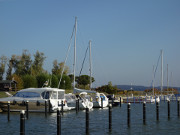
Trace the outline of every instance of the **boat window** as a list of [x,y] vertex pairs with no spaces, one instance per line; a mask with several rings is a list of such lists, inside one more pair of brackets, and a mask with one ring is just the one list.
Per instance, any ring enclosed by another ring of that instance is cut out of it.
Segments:
[[46,91],[41,94],[44,100],[45,99],[49,99],[49,91]]
[[52,92],[51,99],[57,99],[57,92]]
[[58,99],[64,99],[64,91],[58,91]]
[[35,92],[18,92],[13,96],[16,97],[29,98],[35,98],[40,97],[40,94]]

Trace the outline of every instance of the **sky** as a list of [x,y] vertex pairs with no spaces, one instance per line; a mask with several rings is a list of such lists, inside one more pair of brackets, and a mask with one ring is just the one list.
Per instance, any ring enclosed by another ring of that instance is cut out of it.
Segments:
[[[153,71],[153,65],[155,68],[162,48],[163,52],[163,69],[164,77],[163,79],[164,85],[167,85],[167,73],[170,86],[180,86],[180,53],[180,1],[178,0],[97,0],[25,0],[0,0],[0,56],[4,55],[10,58],[12,54],[21,55],[23,50],[28,50],[32,58],[36,51],[42,52],[45,54],[46,58],[44,62],[44,69],[50,73],[53,66],[53,61],[56,60],[60,62],[64,61],[75,21],[75,17],[77,17],[77,62],[76,73],[78,75],[85,55],[85,51],[88,45],[90,39],[92,42],[92,73],[95,80],[92,87],[96,87],[108,84],[109,80],[114,85],[131,85],[129,84],[138,85],[151,86]],[[161,62],[158,66],[155,79],[155,86],[160,86],[161,82]],[[70,73],[72,73],[73,62],[73,45],[72,47],[66,64],[70,69]],[[83,70],[83,74],[89,74],[89,67],[88,56]],[[168,65],[168,74],[167,71],[167,63]]]

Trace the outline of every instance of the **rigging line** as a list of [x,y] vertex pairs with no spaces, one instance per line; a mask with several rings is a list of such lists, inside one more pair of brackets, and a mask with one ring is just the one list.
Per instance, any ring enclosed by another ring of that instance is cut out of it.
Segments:
[[80,77],[84,64],[87,54],[87,53],[89,46],[88,46],[85,53],[85,57],[84,57],[81,69],[79,75]]
[[72,34],[70,40],[67,52],[66,57],[64,61],[63,70],[62,70],[60,79],[58,85],[58,89],[60,86],[60,81],[61,83],[63,73],[65,69],[65,66],[68,56],[71,46],[72,38],[73,38],[73,34],[75,29],[75,25],[74,24]]
[[156,68],[155,68],[153,80],[152,79],[151,85],[151,87],[154,79],[155,79],[156,73],[158,66],[160,60],[161,54],[160,55],[157,62]]

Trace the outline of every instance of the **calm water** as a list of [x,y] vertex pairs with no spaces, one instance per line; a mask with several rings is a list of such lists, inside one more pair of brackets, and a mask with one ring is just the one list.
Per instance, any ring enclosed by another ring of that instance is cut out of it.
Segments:
[[[178,135],[180,132],[180,118],[177,117],[177,102],[171,102],[171,111],[170,109],[171,115],[169,120],[167,114],[167,103],[161,102],[160,104],[159,111],[160,115],[159,116],[159,122],[156,121],[156,109],[155,104],[146,104],[146,125],[143,125],[142,116],[142,104],[131,104],[131,124],[129,129],[127,126],[127,104],[122,104],[121,109],[119,106],[112,109],[112,130],[113,131],[109,132],[108,125],[108,108],[102,109],[96,109],[90,110],[90,135],[117,135],[115,134],[130,135],[161,135],[159,134],[168,135]],[[25,123],[25,128],[26,135],[56,135],[56,113],[50,114],[45,119],[45,115],[41,113],[29,113],[29,119]],[[80,111],[77,115],[75,111],[65,112],[62,118],[62,134],[67,135],[71,134],[76,135],[81,135],[85,134],[85,111]],[[19,121],[20,117],[19,113],[11,113],[10,120],[8,123],[7,118],[7,113],[0,113],[0,135],[19,135],[20,127]]]

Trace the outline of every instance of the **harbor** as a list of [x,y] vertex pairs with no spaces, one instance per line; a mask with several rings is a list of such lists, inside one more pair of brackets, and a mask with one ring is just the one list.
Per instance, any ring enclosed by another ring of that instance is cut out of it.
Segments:
[[[129,104],[122,104],[118,106],[112,108],[112,126],[110,131],[109,126],[109,111],[108,107],[102,109],[100,108],[94,108],[89,111],[89,134],[95,135],[102,134],[108,135],[111,134],[124,134],[122,135],[131,134],[136,135],[143,134],[150,135],[152,134],[159,135],[157,134],[175,135],[180,132],[179,126],[180,122],[180,116],[178,116],[177,103],[176,101],[170,101],[170,111],[168,111],[168,106],[167,102],[159,102],[159,120],[156,119],[156,104],[146,104],[146,123],[143,122],[143,104],[130,104],[130,123],[128,124],[127,118],[128,114],[127,105]],[[48,113],[46,117],[43,113],[29,113],[29,118],[25,120],[25,134],[29,135],[32,134],[36,134],[40,135],[41,134],[46,135],[53,134],[57,134],[57,113]],[[75,111],[70,111],[64,112],[61,116],[61,134],[86,134],[86,110],[81,110],[77,112]],[[20,134],[20,112],[11,112],[9,122],[7,119],[7,113],[0,113],[1,127],[0,134],[11,134],[13,135]],[[170,114],[167,113],[170,112]]]

